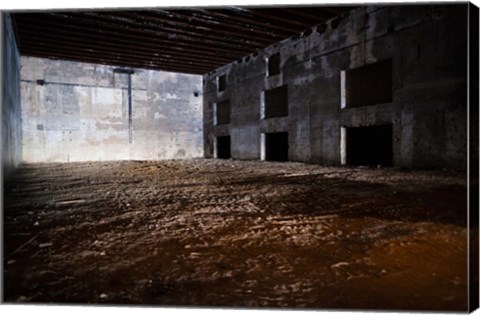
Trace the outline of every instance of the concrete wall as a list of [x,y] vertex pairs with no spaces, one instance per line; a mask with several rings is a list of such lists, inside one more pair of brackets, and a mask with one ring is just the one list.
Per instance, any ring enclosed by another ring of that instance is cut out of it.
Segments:
[[[467,85],[467,3],[452,5],[365,6],[355,10],[340,18],[336,18],[299,36],[282,41],[204,76],[204,123],[205,155],[211,158],[214,154],[214,140],[216,136],[230,135],[232,157],[238,159],[260,159],[260,133],[289,131],[289,160],[341,165],[341,128],[393,124],[393,154],[394,166],[408,168],[446,167],[462,169],[466,167],[467,111],[466,101]],[[341,77],[343,71],[374,63],[391,58],[393,98],[391,102],[361,107],[342,108]],[[284,117],[260,119],[262,91],[288,84],[289,115]],[[229,125],[213,126],[213,104],[228,99],[231,105],[231,121]],[[281,58],[281,74],[266,77],[266,57],[279,52]],[[227,89],[223,92],[216,92],[216,77],[224,74],[227,78]]]
[[114,72],[114,67],[82,63],[26,57],[22,57],[21,82],[22,106],[23,153],[22,158],[24,162],[60,162],[114,160],[150,160],[203,157],[203,149],[201,76],[136,69],[132,77],[132,113],[131,144],[130,139],[128,105],[128,74]]
[[1,69],[2,77],[2,95],[1,99],[2,105],[2,152],[3,174],[6,176],[19,165],[21,158],[21,131],[20,98],[20,59],[11,22],[9,15],[0,13],[1,40],[2,46],[0,50],[2,51],[2,65]]

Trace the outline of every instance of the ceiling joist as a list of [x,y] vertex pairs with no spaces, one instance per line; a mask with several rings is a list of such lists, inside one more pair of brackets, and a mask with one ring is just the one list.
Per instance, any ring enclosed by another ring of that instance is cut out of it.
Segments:
[[354,7],[339,7],[293,6],[289,7],[256,8],[238,7],[166,9],[124,10],[107,11],[103,10],[11,13],[21,55],[112,65],[197,74],[204,74],[284,39],[298,34],[352,9]]

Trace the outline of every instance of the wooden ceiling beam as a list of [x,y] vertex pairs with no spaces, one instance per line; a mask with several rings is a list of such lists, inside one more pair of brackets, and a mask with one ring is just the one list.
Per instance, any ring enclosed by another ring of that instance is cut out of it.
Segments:
[[201,66],[190,62],[182,63],[171,61],[145,60],[127,57],[119,54],[100,54],[84,50],[78,50],[67,48],[62,49],[62,50],[41,45],[36,45],[38,46],[24,48],[24,53],[27,54],[35,52],[43,52],[52,58],[59,57],[69,57],[75,60],[80,60],[83,58],[88,58],[94,61],[97,57],[100,60],[116,61],[125,65],[131,64],[140,65],[148,65],[152,68],[161,69],[156,66],[166,66],[176,68],[185,68],[208,72],[213,67],[205,66]]
[[[67,49],[73,51],[93,53],[98,54],[99,56],[111,54],[115,55],[111,49],[87,43],[83,43],[79,44],[70,42],[67,44],[62,45],[62,41],[47,39],[44,38],[40,41],[28,39],[23,41],[22,51],[29,49],[35,49],[35,47],[49,48],[52,51],[61,45],[63,50]],[[172,61],[186,63],[191,63],[193,59],[195,63],[199,65],[211,67],[228,63],[221,60],[195,60],[192,58],[187,58],[170,55],[162,55],[144,54],[140,52],[122,50],[121,52],[116,54],[128,58],[141,60],[162,61]]]
[[117,43],[112,41],[107,46],[87,38],[78,37],[78,36],[73,37],[55,32],[48,33],[36,28],[27,30],[23,29],[19,32],[20,37],[23,38],[22,43],[31,43],[46,42],[62,46],[85,47],[93,49],[122,51],[126,53],[135,55],[141,57],[161,56],[170,57],[181,60],[190,60],[194,59],[208,61],[216,63],[228,63],[231,59],[217,55],[201,55],[189,52],[182,52],[177,50],[159,49],[152,49],[148,47],[133,47],[130,45]]
[[[147,46],[158,49],[173,48],[179,50],[196,51],[200,54],[204,53],[214,56],[220,53],[233,58],[237,57],[239,53],[228,49],[221,49],[213,48],[207,45],[190,45],[175,41],[173,39],[167,40],[141,36],[133,36],[121,33],[102,30],[92,27],[79,26],[78,24],[55,21],[48,19],[36,18],[29,16],[21,16],[17,15],[16,19],[20,27],[31,28],[41,27],[48,32],[60,32],[67,33],[70,37],[81,36],[88,37],[102,43],[108,43],[113,41],[125,43],[133,47],[137,46]],[[244,55],[248,50],[241,50]]]

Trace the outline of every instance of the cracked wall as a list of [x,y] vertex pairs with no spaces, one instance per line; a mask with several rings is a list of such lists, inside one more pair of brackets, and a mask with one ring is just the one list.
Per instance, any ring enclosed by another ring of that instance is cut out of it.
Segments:
[[135,69],[131,76],[132,84],[131,142],[130,139],[128,101],[128,74],[114,72],[115,67],[83,63],[26,57],[22,57],[21,82],[22,106],[23,152],[22,159],[26,162],[62,162],[116,160],[153,160],[194,158],[203,156],[202,98],[198,96],[201,89],[202,76],[147,70]]
[[[204,76],[204,133],[206,157],[214,157],[215,137],[231,135],[231,157],[238,159],[261,159],[261,133],[289,132],[289,160],[337,165],[342,163],[342,128],[384,125],[393,125],[393,163],[395,167],[412,168],[445,167],[459,169],[466,168],[467,128],[467,3],[447,5],[425,5],[365,6],[333,19],[302,34],[285,40],[218,69]],[[392,64],[392,100],[384,103],[342,109],[342,72],[390,59]],[[283,85],[288,85],[288,116],[267,118],[261,118],[262,96],[265,90],[274,89]],[[231,108],[230,124],[214,126],[213,117],[214,103],[230,100]],[[280,58],[280,74],[267,76],[267,57],[278,54]],[[216,77],[226,75],[226,90],[217,92]]]

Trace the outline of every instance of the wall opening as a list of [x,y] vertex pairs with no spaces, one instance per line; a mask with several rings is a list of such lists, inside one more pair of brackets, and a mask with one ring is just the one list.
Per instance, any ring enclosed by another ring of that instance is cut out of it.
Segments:
[[265,153],[265,160],[270,161],[288,161],[288,153],[289,149],[288,140],[288,132],[280,132],[276,133],[265,133],[265,139],[264,143],[265,147],[264,151]]
[[342,107],[356,107],[387,103],[391,103],[393,99],[392,72],[392,59],[386,60],[342,72],[342,77],[344,76],[342,84]]
[[345,138],[346,164],[351,165],[374,166],[393,166],[393,127],[392,123],[387,125],[383,125],[364,127],[345,128]]
[[268,58],[267,61],[267,76],[272,76],[280,74],[280,62],[281,60],[280,55],[281,54],[277,53]]
[[224,100],[226,101],[218,102],[216,105],[215,117],[216,119],[216,125],[230,124],[230,115],[231,111],[230,106],[230,101],[228,100]]
[[217,158],[222,159],[230,159],[231,157],[231,137],[229,136],[221,136],[216,138],[217,142]]
[[280,87],[269,90],[264,91],[264,104],[262,108],[264,112],[261,116],[264,118],[277,117],[288,116],[288,87],[289,86],[285,85]]
[[218,92],[221,92],[225,90],[227,85],[226,75],[225,74],[218,77],[217,78],[217,86]]

